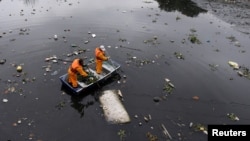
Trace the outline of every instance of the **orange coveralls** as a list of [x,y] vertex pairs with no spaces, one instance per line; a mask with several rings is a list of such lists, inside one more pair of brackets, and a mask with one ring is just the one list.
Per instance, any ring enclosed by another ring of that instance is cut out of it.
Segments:
[[83,68],[79,63],[79,59],[75,59],[71,65],[68,69],[68,81],[70,84],[71,82],[73,87],[77,87],[78,86],[77,79],[77,75],[78,73],[84,77],[87,77],[88,75],[83,69]]
[[109,58],[105,56],[105,52],[103,51],[98,47],[95,49],[95,54],[96,60],[95,58],[96,66],[96,71],[98,74],[102,73],[102,65],[103,61],[109,60],[107,59]]

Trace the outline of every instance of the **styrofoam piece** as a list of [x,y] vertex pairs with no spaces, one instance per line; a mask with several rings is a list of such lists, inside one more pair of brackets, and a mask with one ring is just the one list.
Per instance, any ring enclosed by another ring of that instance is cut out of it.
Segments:
[[121,91],[119,90],[106,90],[104,91],[103,91],[99,98],[99,100],[102,106],[105,118],[108,122],[117,124],[118,123],[126,123],[130,122],[130,118],[129,115],[126,110],[119,97],[120,94],[121,96]]

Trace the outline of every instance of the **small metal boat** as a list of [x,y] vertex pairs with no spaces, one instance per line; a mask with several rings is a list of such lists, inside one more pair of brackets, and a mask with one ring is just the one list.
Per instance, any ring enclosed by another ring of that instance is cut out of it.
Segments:
[[103,71],[101,74],[97,74],[95,70],[95,64],[94,59],[88,61],[91,63],[89,63],[85,66],[84,67],[85,71],[90,75],[86,78],[82,78],[79,74],[78,81],[78,87],[76,88],[72,87],[72,85],[68,83],[67,78],[68,80],[68,75],[67,73],[59,77],[63,85],[64,86],[66,87],[75,94],[78,94],[89,87],[95,84],[97,84],[102,81],[104,81],[111,77],[114,73],[116,73],[119,68],[120,68],[120,64],[119,64],[113,60],[109,59],[108,61],[104,61],[103,64]]

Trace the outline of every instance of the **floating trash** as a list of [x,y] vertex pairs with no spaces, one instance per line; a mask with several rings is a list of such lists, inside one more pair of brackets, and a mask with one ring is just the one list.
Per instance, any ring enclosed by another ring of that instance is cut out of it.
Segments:
[[4,64],[6,61],[6,59],[1,59],[0,62],[0,64]]
[[58,61],[56,60],[52,60],[53,63],[58,63]]
[[96,36],[96,34],[92,34],[92,37],[95,38]]
[[239,66],[237,62],[229,61],[228,64],[235,69],[239,69]]
[[79,47],[75,44],[71,44],[71,47]]
[[176,57],[176,58],[184,60],[184,57],[182,53],[178,52],[174,52],[174,54]]
[[190,122],[189,127],[191,128],[193,126],[193,122]]
[[23,122],[20,120],[18,120],[17,123],[20,124]]
[[161,124],[162,130],[163,128],[163,133],[165,136],[165,137],[170,139],[171,141],[172,138],[170,134],[166,128],[163,124]]
[[9,102],[8,101],[8,99],[3,99],[2,101],[5,103]]
[[20,65],[16,67],[17,72],[22,72],[22,67]]
[[50,74],[53,76],[58,74],[58,71],[55,71]]
[[50,67],[46,67],[45,70],[46,72],[50,72],[51,71]]
[[154,97],[153,100],[155,102],[160,102],[161,100],[161,98],[159,97]]
[[142,124],[143,123],[139,122],[139,126],[142,126]]
[[240,119],[233,113],[227,113],[227,115],[230,119],[234,121],[238,121]]
[[199,123],[195,124],[191,122],[190,125],[191,129],[192,127],[194,131],[200,131],[204,133],[204,134],[208,134],[207,129],[207,127],[206,126]]
[[58,36],[56,35],[54,35],[54,40],[57,40],[58,38]]
[[209,64],[210,67],[212,71],[216,71],[219,65],[213,64]]
[[78,51],[74,51],[73,53],[74,55],[78,55],[80,53]]
[[158,141],[158,137],[157,136],[152,134],[153,133],[147,132],[146,134],[146,138],[147,137],[149,141]]
[[172,93],[173,89],[175,88],[174,84],[171,83],[170,80],[171,79],[165,78],[166,83],[163,89],[164,90],[168,93],[170,93],[168,94]]
[[47,62],[53,60],[51,61],[56,60],[57,60],[57,57],[58,56],[54,55],[53,56],[45,58],[46,63]]
[[199,97],[197,96],[193,96],[192,99],[195,100],[199,100]]
[[149,122],[152,118],[150,114],[148,116],[144,116],[144,120],[145,122]]

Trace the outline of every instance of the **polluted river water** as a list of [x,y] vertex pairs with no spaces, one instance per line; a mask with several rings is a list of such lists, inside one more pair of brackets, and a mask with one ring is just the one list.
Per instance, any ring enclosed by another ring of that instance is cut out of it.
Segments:
[[[0,0],[0,68],[1,72],[0,79],[0,141],[7,141],[48,141],[91,140],[95,141],[106,140],[151,140],[166,140],[207,141],[206,129],[208,124],[249,124],[250,120],[249,105],[250,96],[249,53],[249,34],[245,34],[235,29],[233,25],[220,19],[212,13],[198,6],[194,2],[186,0],[171,1],[137,0],[114,1],[86,0]],[[105,82],[78,95],[73,95],[62,87],[59,77],[67,72],[71,60],[78,57],[85,58],[85,62],[94,57],[94,48],[100,45],[104,45],[109,56],[121,65],[117,75]],[[114,90],[120,90],[123,95],[122,102],[132,120],[128,124],[112,124],[106,121],[99,100],[99,94],[106,90]],[[54,61],[45,59],[55,57]],[[228,64],[231,60],[235,65]],[[240,68],[234,68],[236,63]],[[17,67],[22,68],[18,73]]]

